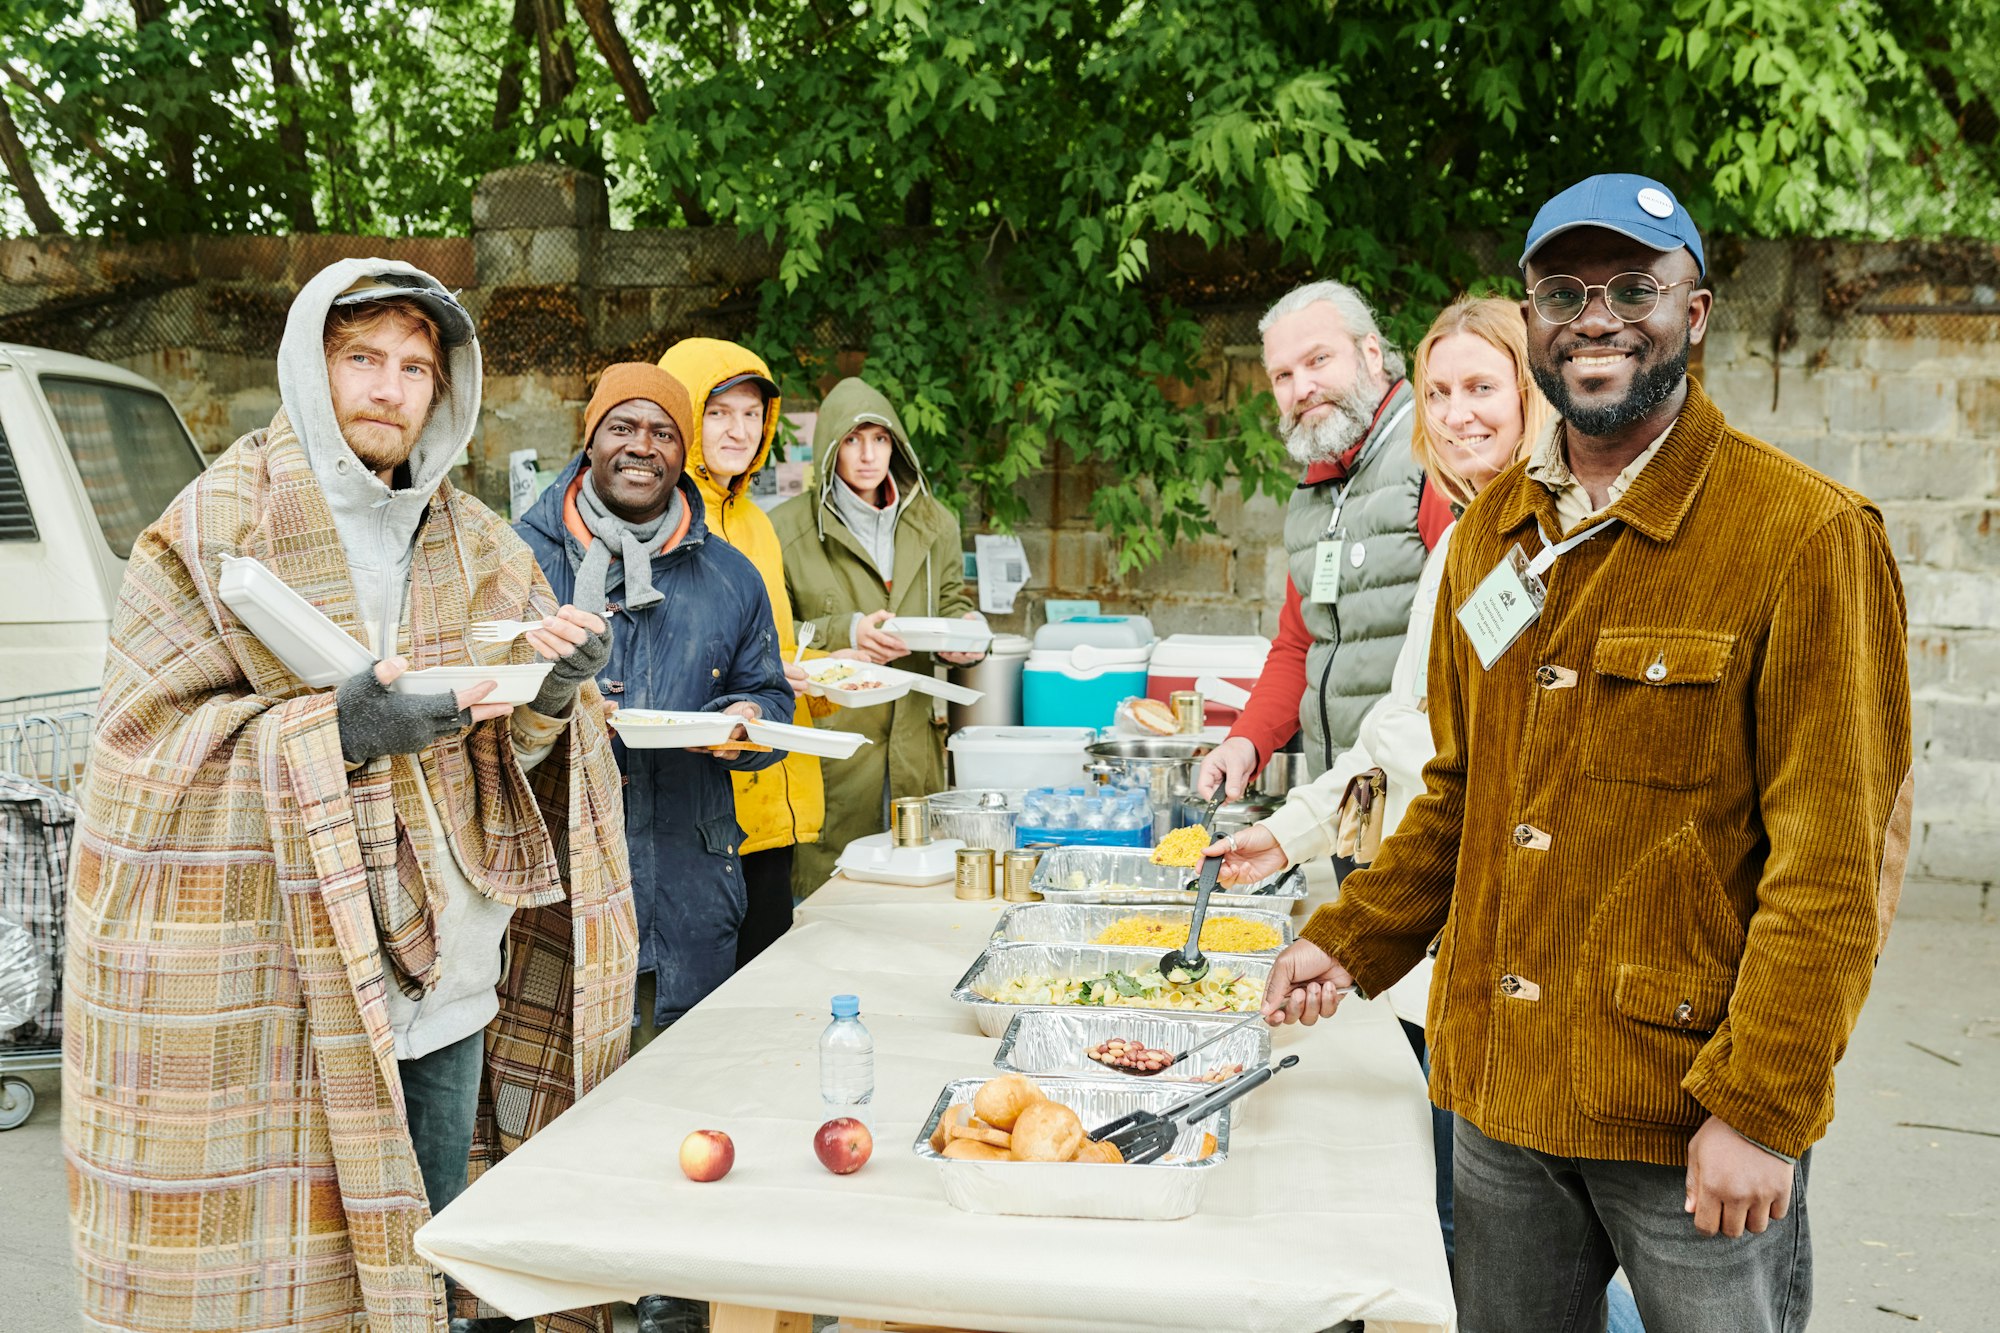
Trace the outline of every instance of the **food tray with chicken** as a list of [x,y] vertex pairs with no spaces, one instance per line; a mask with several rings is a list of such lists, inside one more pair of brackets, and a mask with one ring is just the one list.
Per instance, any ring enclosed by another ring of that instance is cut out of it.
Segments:
[[[1048,901],[1069,904],[1166,904],[1192,907],[1197,872],[1178,867],[1154,865],[1146,848],[1058,847],[1041,856],[1031,886]],[[1211,910],[1247,908],[1289,912],[1292,903],[1305,898],[1306,886],[1303,869],[1297,866],[1251,885],[1219,887],[1210,897]]]
[[[917,1156],[936,1165],[950,1206],[972,1213],[1171,1221],[1198,1211],[1211,1174],[1228,1156],[1232,1107],[1225,1106],[1200,1124],[1183,1126],[1168,1157],[1153,1163],[993,1160],[947,1157],[933,1144],[948,1113],[971,1106],[988,1079],[957,1079],[943,1088],[913,1147]],[[1042,1096],[1072,1109],[1086,1133],[1136,1110],[1160,1110],[1189,1096],[1186,1084],[1157,1084],[1119,1077],[1114,1079],[1054,1078],[1039,1085]]]
[[1103,1008],[1126,1014],[1243,1014],[1258,1009],[1273,960],[1268,956],[1215,954],[1209,974],[1197,985],[1167,983],[1158,971],[1163,950],[1046,944],[989,945],[950,993],[953,999],[970,1007],[985,1036],[1001,1037],[1012,1017],[1024,1007]]
[[[1176,948],[1184,945],[1193,908],[1165,905],[1096,904],[1046,902],[1017,904],[1004,911],[990,937],[994,944],[1042,943],[1097,944],[1112,947]],[[1238,907],[1225,913],[1211,913],[1203,925],[1203,950],[1228,953],[1275,953],[1294,939],[1293,928],[1288,912]]]
[[[1120,1041],[1172,1056],[1213,1035],[1228,1022],[1220,1018],[1135,1014],[1123,1010],[1068,1009],[1026,1009],[1012,1017],[994,1058],[995,1068],[1037,1076],[1105,1076],[1106,1048]],[[1269,1062],[1272,1036],[1268,1027],[1257,1023],[1236,1030],[1210,1046],[1189,1055],[1183,1068],[1172,1064],[1149,1077],[1148,1082],[1211,1083]]]

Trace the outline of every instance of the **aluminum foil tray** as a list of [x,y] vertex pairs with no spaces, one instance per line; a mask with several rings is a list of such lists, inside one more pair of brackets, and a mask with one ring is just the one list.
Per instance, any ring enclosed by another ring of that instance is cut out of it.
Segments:
[[[1090,979],[1116,970],[1139,971],[1156,968],[1164,951],[1100,946],[1044,944],[989,945],[952,990],[950,997],[970,1007],[984,1035],[1000,1038],[1013,1016],[1029,1008],[1050,1008],[990,1001],[973,987],[987,985],[1034,973]],[[1215,965],[1243,974],[1261,989],[1273,965],[1272,956],[1211,953]],[[1099,1012],[1138,1017],[1147,1015],[1177,1017],[1206,1012],[1133,1006],[1060,1006],[1062,1012]]]
[[[1046,901],[1073,904],[1164,904],[1192,906],[1197,897],[1192,888],[1197,873],[1187,868],[1153,865],[1149,849],[1062,847],[1045,853],[1038,863],[1032,886]],[[1289,911],[1290,903],[1304,898],[1307,889],[1302,868],[1295,867],[1261,882],[1211,894],[1211,908],[1259,908]]]
[[[1178,922],[1184,927],[1191,919],[1193,907],[1131,904],[1084,904],[1065,902],[1024,903],[1012,906],[1001,917],[990,938],[996,944],[1037,943],[1090,944],[1105,928],[1133,915],[1147,915]],[[1227,915],[1270,926],[1278,932],[1282,947],[1295,938],[1289,914],[1266,909],[1232,908]],[[1211,911],[1210,920],[1223,913]]]
[[[1149,1047],[1171,1053],[1185,1050],[1231,1020],[1202,1017],[1163,1017],[1150,1012],[1074,1007],[1063,1009],[1033,1008],[1017,1012],[1009,1023],[993,1062],[998,1069],[1038,1076],[1056,1075],[1104,1077],[1102,1066],[1089,1059],[1085,1051],[1114,1036],[1139,1040]],[[1184,1068],[1178,1064],[1145,1080],[1149,1083],[1175,1082],[1190,1085],[1202,1075],[1233,1064],[1248,1070],[1270,1061],[1271,1037],[1269,1026],[1252,1024],[1189,1056]]]
[[[1229,1155],[1231,1107],[1225,1106],[1206,1121],[1183,1128],[1172,1154],[1185,1160],[1134,1165],[969,1161],[943,1158],[928,1142],[944,1113],[954,1104],[972,1101],[984,1078],[954,1080],[943,1089],[913,1146],[917,1156],[936,1165],[950,1205],[974,1213],[1171,1221],[1197,1212],[1211,1173]],[[1045,1096],[1074,1108],[1088,1131],[1137,1109],[1159,1109],[1190,1096],[1188,1084],[1151,1085],[1121,1078],[1115,1080],[1065,1078],[1043,1082]],[[1216,1135],[1217,1152],[1196,1161],[1204,1132]]]

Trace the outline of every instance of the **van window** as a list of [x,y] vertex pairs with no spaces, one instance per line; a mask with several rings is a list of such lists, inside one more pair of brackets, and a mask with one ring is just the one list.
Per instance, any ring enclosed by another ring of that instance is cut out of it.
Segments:
[[38,541],[39,536],[28,500],[3,425],[0,425],[0,541]]
[[138,536],[163,513],[171,501],[202,469],[201,457],[165,398],[157,393],[96,380],[42,375],[41,386],[82,481],[105,540],[120,559],[127,559]]

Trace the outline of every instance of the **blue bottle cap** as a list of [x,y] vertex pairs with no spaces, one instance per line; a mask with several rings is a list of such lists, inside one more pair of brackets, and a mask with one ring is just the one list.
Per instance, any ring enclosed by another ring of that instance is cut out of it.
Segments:
[[859,1010],[858,996],[850,994],[832,996],[831,1007],[832,1015],[836,1018],[849,1018],[858,1016]]

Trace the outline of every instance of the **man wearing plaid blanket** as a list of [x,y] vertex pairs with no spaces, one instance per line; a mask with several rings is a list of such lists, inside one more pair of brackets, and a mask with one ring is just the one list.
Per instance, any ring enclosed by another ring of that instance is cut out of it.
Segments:
[[[615,1070],[626,1053],[636,947],[619,788],[592,678],[611,648],[602,619],[556,603],[530,552],[502,521],[446,478],[478,419],[481,357],[470,317],[433,277],[393,260],[344,260],[316,276],[295,300],[278,354],[283,407],[268,429],[247,434],[178,497],[134,549],[113,627],[70,908],[63,1125],[85,1315],[115,1329],[487,1330],[513,1327],[499,1317],[449,1319],[445,1283],[418,1255],[413,1236],[467,1181]],[[221,602],[221,563],[228,556],[254,556],[380,659],[333,691],[312,691]],[[406,670],[553,662],[529,707],[489,703],[490,682],[451,694],[397,691]],[[512,644],[473,644],[467,626],[501,618],[537,622]],[[601,1311],[552,1317],[554,1328],[606,1328]]]

